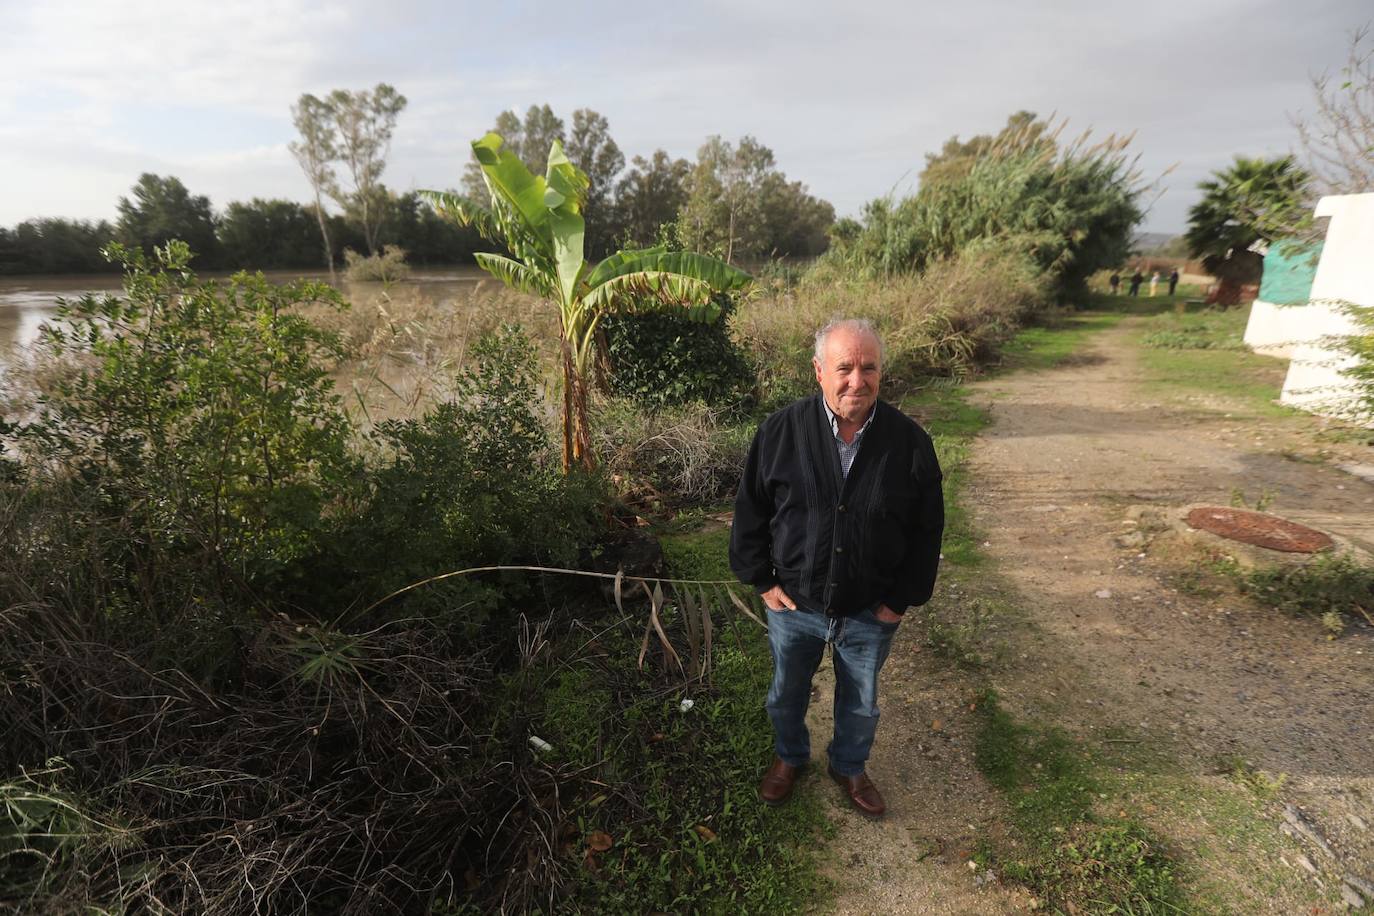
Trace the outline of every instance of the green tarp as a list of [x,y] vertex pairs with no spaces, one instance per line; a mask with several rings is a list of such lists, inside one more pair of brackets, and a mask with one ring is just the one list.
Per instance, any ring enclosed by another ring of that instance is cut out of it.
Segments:
[[1323,242],[1308,243],[1289,240],[1281,240],[1272,244],[1264,258],[1262,280],[1258,299],[1276,305],[1306,304],[1309,300],[1317,263],[1323,246]]

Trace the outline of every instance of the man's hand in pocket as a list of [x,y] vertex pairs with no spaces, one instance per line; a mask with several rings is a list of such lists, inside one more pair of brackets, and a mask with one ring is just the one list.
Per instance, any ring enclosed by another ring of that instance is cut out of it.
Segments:
[[761,595],[765,607],[770,611],[778,612],[796,609],[796,604],[786,593],[780,585],[775,585]]

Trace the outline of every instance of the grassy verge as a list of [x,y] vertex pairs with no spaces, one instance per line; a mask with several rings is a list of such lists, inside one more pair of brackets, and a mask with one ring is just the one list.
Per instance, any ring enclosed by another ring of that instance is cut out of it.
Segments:
[[1093,335],[1114,326],[1127,315],[1125,311],[1094,311],[1063,314],[1038,325],[1024,328],[1003,347],[1003,369],[1049,369],[1079,357],[1085,342]]
[[[791,804],[773,809],[757,802],[756,782],[772,751],[772,730],[762,705],[771,674],[765,633],[731,608],[716,629],[711,683],[673,690],[638,689],[616,697],[613,684],[634,681],[638,644],[632,633],[606,639],[601,663],[573,668],[561,674],[545,702],[545,723],[556,744],[569,749],[568,766],[593,768],[598,783],[633,787],[634,798],[592,789],[585,793],[577,823],[583,842],[572,851],[583,855],[578,910],[589,913],[693,912],[722,914],[796,912],[826,896],[813,851],[830,828],[817,799],[802,792]],[[680,578],[728,579],[726,529],[662,535],[668,574]],[[622,669],[607,677],[605,663]]]
[[1257,418],[1291,416],[1297,412],[1277,403],[1287,369],[1287,361],[1252,353],[1241,343],[1249,313],[1249,307],[1224,311],[1202,310],[1178,314],[1170,312],[1154,316],[1142,325],[1139,339],[1143,364],[1150,374],[1150,386],[1165,393],[1199,395],[1223,400],[1243,415]]

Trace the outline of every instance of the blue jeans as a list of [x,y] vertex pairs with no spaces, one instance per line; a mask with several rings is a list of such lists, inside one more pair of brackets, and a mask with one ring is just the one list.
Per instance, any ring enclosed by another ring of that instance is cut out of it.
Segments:
[[834,736],[828,747],[829,764],[841,776],[862,774],[875,736],[879,715],[877,700],[878,674],[889,653],[893,636],[900,624],[879,622],[871,608],[849,618],[835,618],[799,608],[793,611],[769,611],[767,615],[769,641],[774,661],[774,674],[766,705],[775,733],[776,755],[792,767],[802,766],[810,759],[810,737],[805,721],[814,676],[828,642],[832,644],[835,673],[834,708]]

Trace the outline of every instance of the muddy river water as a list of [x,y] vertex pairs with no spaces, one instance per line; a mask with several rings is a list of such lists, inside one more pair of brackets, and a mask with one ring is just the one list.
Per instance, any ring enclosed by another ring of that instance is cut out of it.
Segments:
[[[102,275],[0,277],[0,371],[12,362],[16,353],[33,345],[42,323],[55,317],[59,298],[75,299],[86,293],[119,294],[120,276]],[[407,280],[391,284],[390,295],[395,296],[414,291],[434,300],[438,306],[449,302],[456,309],[471,295],[478,282],[489,277],[475,266],[435,270],[415,270]],[[349,283],[340,279],[338,285],[345,297],[356,304],[362,304],[381,295],[381,285],[374,283]],[[275,282],[284,282],[304,276],[316,279],[325,279],[325,275],[286,271],[267,272],[268,278]]]

